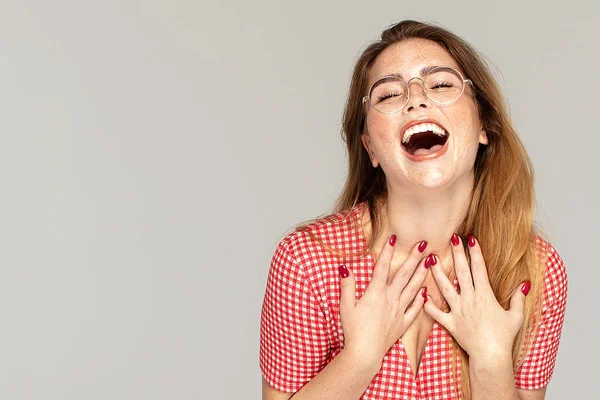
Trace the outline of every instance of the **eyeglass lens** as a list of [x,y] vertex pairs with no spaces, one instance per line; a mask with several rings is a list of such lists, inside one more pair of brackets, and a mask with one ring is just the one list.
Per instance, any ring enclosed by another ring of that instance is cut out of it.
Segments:
[[[462,95],[464,83],[462,78],[454,69],[442,67],[433,70],[428,73],[423,80],[423,88],[428,98],[432,101],[439,104],[447,104],[455,101]],[[382,113],[389,114],[397,112],[405,106],[408,100],[408,86],[401,78],[389,76],[381,79],[374,84],[369,95],[369,100],[374,108]]]

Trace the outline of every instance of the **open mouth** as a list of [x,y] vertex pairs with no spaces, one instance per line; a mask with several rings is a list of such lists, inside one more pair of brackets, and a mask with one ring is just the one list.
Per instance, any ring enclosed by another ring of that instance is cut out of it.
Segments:
[[402,147],[411,155],[417,156],[431,154],[441,150],[448,139],[448,133],[437,124],[427,123],[412,126],[405,131],[402,140]]

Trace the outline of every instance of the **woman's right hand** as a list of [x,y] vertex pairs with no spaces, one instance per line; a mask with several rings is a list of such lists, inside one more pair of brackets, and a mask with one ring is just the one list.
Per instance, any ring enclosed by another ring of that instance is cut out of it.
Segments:
[[381,365],[383,358],[392,345],[403,335],[422,309],[426,298],[421,287],[433,259],[437,261],[434,254],[422,259],[422,255],[426,242],[417,243],[405,261],[393,276],[389,276],[395,241],[395,235],[385,245],[374,268],[372,279],[360,300],[356,301],[355,279],[353,273],[343,265],[339,267],[341,278],[340,316],[344,337],[344,352],[350,352],[360,365]]

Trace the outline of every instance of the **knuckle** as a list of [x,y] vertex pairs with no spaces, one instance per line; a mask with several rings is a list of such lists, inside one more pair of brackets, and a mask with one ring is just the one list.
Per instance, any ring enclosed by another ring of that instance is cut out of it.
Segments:
[[454,288],[444,284],[445,285],[440,285],[440,290],[444,296],[446,296],[452,294],[452,291],[454,291]]
[[409,276],[406,272],[402,272],[398,271],[398,272],[394,278],[394,280],[398,281],[401,287],[404,287],[409,280],[410,278],[410,274]]
[[351,288],[354,283],[351,279],[343,279],[340,285],[342,289],[346,289]]
[[401,288],[401,292],[403,295],[405,294],[410,297],[414,297],[414,292],[421,286],[418,282],[414,282],[414,279]]
[[407,281],[413,276],[414,272],[414,268],[411,268],[406,265],[401,266],[396,273],[400,279]]
[[473,263],[476,268],[485,268],[485,262],[483,258],[479,256],[475,257],[474,256]]

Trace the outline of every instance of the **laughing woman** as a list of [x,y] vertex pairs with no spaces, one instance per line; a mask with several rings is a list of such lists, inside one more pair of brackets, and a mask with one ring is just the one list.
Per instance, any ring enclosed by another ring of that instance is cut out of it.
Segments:
[[484,61],[468,43],[441,27],[405,20],[384,31],[380,40],[367,47],[355,65],[343,122],[343,135],[348,148],[349,172],[334,215],[301,226],[281,241],[272,259],[262,311],[260,345],[260,365],[263,376],[263,399],[517,399],[543,399],[554,368],[565,313],[567,282],[565,267],[559,255],[535,228],[532,221],[534,200],[533,171],[529,158],[510,121],[501,93]]

